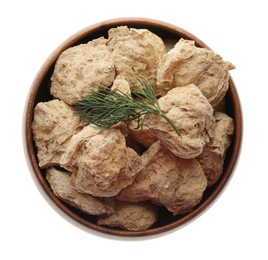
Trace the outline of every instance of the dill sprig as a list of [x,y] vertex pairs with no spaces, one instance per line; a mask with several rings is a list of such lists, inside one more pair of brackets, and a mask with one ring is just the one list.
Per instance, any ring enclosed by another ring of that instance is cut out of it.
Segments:
[[94,124],[101,129],[106,129],[121,121],[128,124],[132,121],[137,119],[138,123],[138,129],[143,123],[142,116],[148,114],[154,114],[162,116],[172,127],[179,137],[181,133],[172,120],[165,115],[161,110],[153,89],[149,83],[142,79],[138,79],[139,85],[131,82],[137,91],[132,92],[132,97],[120,91],[114,91],[107,87],[103,87],[98,91],[92,91],[82,100],[75,103],[74,106],[75,113],[79,115],[82,120]]

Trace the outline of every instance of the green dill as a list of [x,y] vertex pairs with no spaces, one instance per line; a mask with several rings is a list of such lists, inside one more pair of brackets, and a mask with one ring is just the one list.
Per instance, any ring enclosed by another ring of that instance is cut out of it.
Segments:
[[101,89],[97,91],[92,91],[80,101],[76,102],[74,106],[75,113],[80,116],[81,119],[87,122],[94,124],[101,129],[106,129],[121,121],[127,124],[136,119],[138,123],[138,128],[143,125],[142,117],[147,114],[154,114],[162,116],[172,127],[179,137],[181,133],[172,120],[165,115],[161,110],[153,89],[149,83],[142,79],[138,79],[138,84],[133,83],[135,90],[131,96],[120,91],[114,91],[107,87],[101,87]]

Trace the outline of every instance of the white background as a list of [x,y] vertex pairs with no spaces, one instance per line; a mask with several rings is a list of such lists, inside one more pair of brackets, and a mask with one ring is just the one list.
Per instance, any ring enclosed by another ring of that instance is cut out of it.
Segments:
[[[235,0],[213,1],[206,0],[198,1],[189,0],[139,1],[117,1],[84,1],[80,0],[70,1],[45,0],[47,1],[9,0],[0,2],[0,79],[1,89],[0,110],[1,116],[0,137],[1,158],[0,189],[1,210],[0,217],[0,259],[68,259],[148,259],[261,259],[268,259],[267,238],[268,228],[267,219],[268,182],[267,157],[268,138],[267,119],[268,34],[267,1],[262,0],[246,1]],[[74,33],[89,25],[112,18],[129,16],[155,18],[181,27],[200,38],[225,59],[236,65],[236,70],[231,72],[241,99],[244,117],[244,139],[240,159],[232,179],[225,191],[211,208],[189,225],[159,237],[149,237],[141,239],[126,239],[103,235],[83,230],[61,216],[52,208],[36,186],[29,171],[25,160],[22,143],[22,119],[25,100],[34,77],[45,60],[57,46]]]

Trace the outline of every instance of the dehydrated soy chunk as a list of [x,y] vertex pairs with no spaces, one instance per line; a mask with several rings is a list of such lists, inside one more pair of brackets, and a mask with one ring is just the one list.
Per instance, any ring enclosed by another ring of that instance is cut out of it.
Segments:
[[208,186],[215,184],[221,175],[223,171],[223,166],[227,149],[228,149],[231,143],[232,137],[234,130],[234,124],[233,119],[226,114],[221,112],[214,112],[214,116],[216,120],[216,126],[212,137],[210,142],[205,146],[203,151],[197,158],[203,168],[208,181]]
[[115,69],[112,56],[106,45],[107,40],[102,37],[91,41],[86,44],[82,44],[69,48],[63,52],[61,54],[56,62],[54,71],[51,80],[51,94],[55,97],[71,105],[85,97],[91,90],[97,90],[102,86],[108,86],[112,84],[115,77]]
[[135,231],[141,231],[146,230],[152,226],[156,222],[157,218],[157,207],[148,202],[142,202],[134,203],[115,201],[113,209],[114,209],[113,215],[105,216],[100,216],[97,223],[100,225],[105,225],[113,227],[119,227],[126,230]]
[[47,102],[41,102],[37,104],[34,110],[34,116],[32,124],[33,136],[35,143],[37,147],[37,155],[40,167],[45,168],[49,167],[53,165],[58,165],[62,155],[67,148],[70,138],[81,129],[84,125],[84,123],[80,121],[80,118],[74,114],[72,108],[63,102],[58,100],[52,100]]
[[137,77],[147,79],[150,83],[154,84],[156,81],[156,73],[158,65],[165,51],[165,46],[161,38],[147,29],[141,29],[129,28],[126,26],[120,26],[115,28],[110,29],[108,33],[108,41],[107,45],[112,54],[115,63],[116,73],[127,78],[132,81],[136,81]]
[[61,165],[75,174],[74,182],[76,189],[81,192],[101,197],[110,197],[119,193],[121,189],[131,184],[140,168],[140,156],[132,149],[126,146],[125,138],[120,130],[112,128],[106,130],[100,131],[93,125],[89,125],[77,134],[73,136],[61,160]]
[[163,58],[158,68],[157,75],[157,82],[156,93],[161,96],[165,95],[167,91],[174,87],[183,86],[191,84],[194,84],[199,87],[202,92],[207,98],[213,107],[219,105],[228,90],[229,70],[234,69],[234,65],[229,62],[224,61],[221,56],[206,48],[202,48],[196,47],[194,41],[181,39]]
[[111,207],[109,202],[102,198],[96,198],[90,195],[81,193],[76,190],[72,182],[72,178],[70,174],[71,173],[60,171],[54,168],[49,168],[46,173],[46,177],[54,194],[59,198],[74,207],[75,207],[84,212],[93,215],[105,215],[113,213],[113,208]]
[[[148,142],[158,139],[175,155],[182,158],[187,159],[193,158],[201,154],[205,145],[210,139],[213,133],[215,125],[215,120],[213,116],[213,109],[206,98],[201,92],[199,88],[192,84],[188,86],[173,88],[164,96],[158,100],[161,111],[174,123],[181,133],[181,137],[179,137],[169,123],[164,119],[158,115],[150,114],[145,116],[143,120],[143,126],[136,130],[135,124],[131,124],[132,130],[130,133],[138,141],[147,146]],[[142,138],[143,133],[146,133],[146,138]]]
[[191,211],[195,205],[199,203],[207,186],[207,181],[203,169],[196,159],[181,159],[175,156],[158,141],[152,145],[142,157],[142,169],[136,177],[133,183],[121,191],[117,197],[118,199],[132,202],[145,201],[149,200],[158,205],[164,206],[175,215]]

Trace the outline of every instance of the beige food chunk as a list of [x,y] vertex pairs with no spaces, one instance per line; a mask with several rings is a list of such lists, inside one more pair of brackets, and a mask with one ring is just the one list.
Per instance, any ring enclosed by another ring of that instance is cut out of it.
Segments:
[[115,69],[113,59],[111,53],[106,46],[107,40],[102,37],[84,44],[82,44],[69,48],[62,53],[56,62],[54,71],[51,80],[51,94],[55,97],[71,105],[80,100],[92,90],[98,90],[101,85],[108,86],[112,84],[115,77]]
[[97,224],[100,225],[105,225],[115,227],[119,227],[126,230],[133,231],[141,231],[146,230],[152,226],[156,222],[157,218],[157,210],[155,206],[149,203],[145,203],[141,202],[139,203],[135,203],[121,202],[117,201],[114,208],[114,213],[109,216],[99,216]]
[[142,157],[142,164],[143,168],[136,177],[133,183],[121,191],[117,198],[123,200],[133,202],[150,200],[154,203],[165,206],[167,209],[175,215],[191,211],[195,205],[199,203],[207,186],[207,181],[203,169],[196,159],[181,159],[175,156],[158,141],[152,145]]
[[53,100],[46,102],[41,102],[37,104],[34,110],[34,116],[32,124],[33,136],[35,143],[37,147],[37,155],[40,168],[46,168],[56,164],[58,166],[62,155],[66,149],[70,139],[72,135],[78,132],[84,124],[74,113],[70,106],[61,101],[57,100]]
[[71,174],[67,172],[63,172],[58,170],[54,168],[49,168],[46,173],[46,178],[50,185],[52,190],[57,197],[72,206],[75,207],[84,212],[93,215],[105,215],[113,213],[113,207],[110,206],[110,203],[105,201],[105,199],[98,198],[94,198],[93,196],[87,194],[79,193],[73,185],[72,180]]
[[231,143],[232,137],[234,130],[234,126],[233,119],[227,115],[221,112],[215,112],[216,125],[214,134],[210,143],[207,144],[204,149],[200,156],[197,158],[203,168],[208,181],[208,186],[211,186],[217,182],[223,171],[223,166],[226,152],[229,147]]
[[112,56],[114,60],[117,74],[124,76],[130,80],[136,82],[137,77],[144,78],[153,84],[156,82],[156,74],[158,65],[163,55],[165,50],[165,46],[161,38],[153,33],[146,29],[139,29],[129,28],[126,26],[122,26],[110,29],[108,33],[108,47],[112,53]]
[[205,48],[200,48],[196,47],[194,41],[181,39],[163,58],[159,66],[157,73],[157,84],[156,93],[161,96],[165,95],[167,91],[174,87],[183,86],[194,84],[198,86],[202,92],[207,98],[213,107],[216,107],[223,99],[229,86],[228,83],[229,75],[228,71],[235,68],[230,62],[223,61],[222,57],[216,54],[212,51]]
[[216,120],[216,126],[214,134],[212,141],[210,145],[214,147],[217,147],[223,156],[225,156],[227,150],[231,143],[232,137],[234,130],[234,122],[232,118],[226,114],[221,112],[220,112],[215,111],[214,116]]
[[111,88],[111,90],[116,91],[120,93],[121,92],[125,94],[130,96],[131,95],[131,91],[129,83],[125,77],[120,75],[118,75],[115,79]]
[[[194,85],[190,85],[185,87],[178,87],[171,90],[163,97],[158,100],[162,112],[172,120],[181,133],[181,137],[179,137],[169,123],[159,115],[150,114],[145,116],[144,125],[141,129],[135,129],[134,125],[131,133],[137,141],[142,142],[146,146],[150,145],[149,140],[153,141],[156,137],[175,155],[182,158],[187,159],[193,158],[201,154],[206,143],[209,142],[210,138],[214,132],[215,122],[213,115],[213,109],[205,97],[201,92],[199,88]],[[144,131],[146,134],[146,138],[141,137]],[[139,130],[141,134],[139,136]]]
[[147,148],[155,142],[158,141],[158,137],[156,136],[155,131],[151,128],[145,125],[139,128],[136,128],[136,126],[135,122],[134,122],[130,124],[130,131],[129,133],[132,139],[141,144],[145,147]]
[[140,157],[133,149],[126,147],[125,138],[120,131],[121,130],[111,128],[103,131],[98,130],[94,126],[88,125],[79,133],[73,136],[66,152],[63,156],[61,162],[64,167],[74,173],[75,175],[74,181],[76,189],[80,192],[102,197],[110,197],[119,193],[121,189],[132,183],[140,167]]

